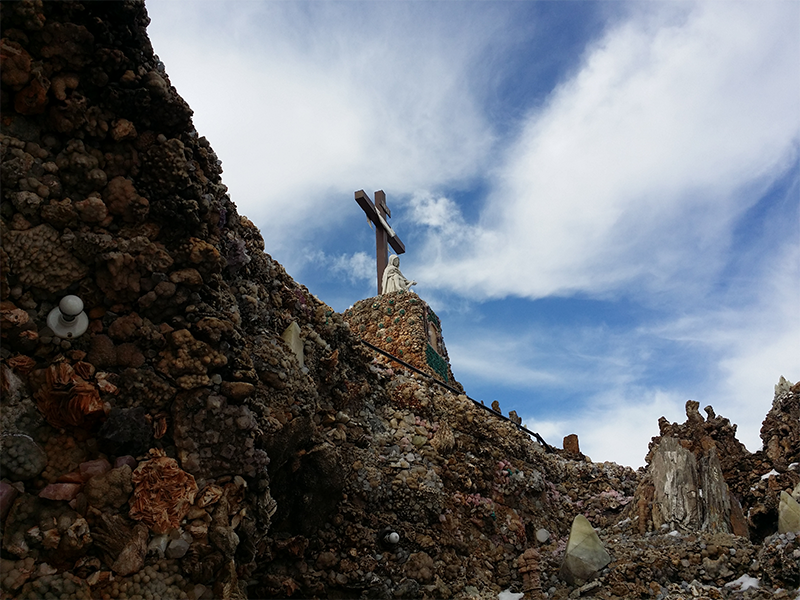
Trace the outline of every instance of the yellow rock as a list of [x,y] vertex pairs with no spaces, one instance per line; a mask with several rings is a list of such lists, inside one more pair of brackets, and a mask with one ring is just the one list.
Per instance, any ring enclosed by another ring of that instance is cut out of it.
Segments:
[[605,549],[596,533],[585,516],[579,514],[574,518],[563,562],[560,571],[560,576],[571,585],[581,585],[590,580],[604,567],[611,562],[611,557]]

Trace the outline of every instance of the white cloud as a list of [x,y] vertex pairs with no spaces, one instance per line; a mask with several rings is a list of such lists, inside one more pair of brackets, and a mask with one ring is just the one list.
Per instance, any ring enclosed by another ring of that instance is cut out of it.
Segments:
[[409,3],[314,3],[312,9],[301,3],[249,2],[207,3],[186,12],[182,3],[155,1],[147,3],[152,20],[148,33],[173,82],[195,111],[195,124],[223,159],[223,178],[239,208],[260,226],[272,252],[298,244],[297,238],[336,222],[350,207],[354,189],[383,189],[396,196],[469,178],[485,160],[495,138],[481,110],[474,84],[482,51],[492,44],[504,18],[499,12],[474,20],[433,5]]
[[[561,325],[532,327],[518,322],[514,328],[498,330],[476,327],[454,343],[446,339],[449,355],[457,378],[481,382],[489,388],[528,390],[532,398],[537,398],[536,408],[516,408],[527,427],[538,433],[549,443],[560,447],[563,436],[578,433],[583,452],[597,461],[609,460],[636,467],[643,464],[650,438],[658,433],[659,416],[679,417],[686,399],[679,391],[648,387],[645,382],[642,355],[648,351],[646,335],[641,332],[613,332],[603,327],[574,328]],[[505,412],[509,409],[501,399],[501,407]]]
[[364,252],[358,252],[348,255],[342,255],[335,257],[331,263],[332,268],[334,272],[343,274],[352,282],[370,281],[376,276],[374,260]]
[[663,335],[709,347],[719,358],[716,364],[718,379],[712,378],[704,399],[697,398],[703,405],[712,403],[717,413],[728,418],[738,426],[737,438],[753,452],[761,448],[760,427],[771,406],[774,386],[782,375],[793,382],[800,380],[800,244],[795,243],[766,266],[766,272],[757,279],[760,286],[753,303],[737,309],[732,308],[704,311],[666,326]]
[[[752,452],[761,449],[760,427],[771,406],[774,386],[782,375],[793,382],[800,380],[800,244],[786,250],[766,267],[766,274],[753,273],[754,280],[762,283],[753,300],[743,306],[698,308],[696,312],[618,335],[602,331],[576,331],[566,328],[549,332],[472,333],[472,344],[456,344],[449,354],[460,371],[499,387],[517,385],[540,391],[547,388],[554,390],[586,390],[581,402],[553,417],[543,417],[543,406],[522,415],[529,428],[541,434],[549,443],[559,445],[566,434],[578,433],[583,452],[597,461],[610,460],[635,467],[643,464],[650,438],[658,434],[658,419],[662,416],[673,422],[685,422],[685,401],[694,399],[703,407],[711,404],[717,413],[737,425],[737,438]],[[674,381],[658,386],[651,383],[641,368],[660,359],[656,347],[661,341],[673,342],[687,349],[691,347],[707,373],[703,380],[689,383],[679,367],[674,370]]]
[[483,212],[480,235],[474,236],[473,252],[443,256],[422,275],[441,286],[483,297],[501,297],[508,294],[534,297],[579,291],[602,293],[639,279],[658,290],[679,278],[685,283],[700,284],[720,269],[735,220],[758,199],[768,185],[796,160],[800,120],[797,57],[800,52],[800,36],[796,36],[797,6],[792,4],[730,3],[689,4],[681,21],[672,14],[658,26],[652,14],[612,28],[588,53],[580,71],[554,91],[548,105],[531,115],[498,169],[494,189]]
[[635,468],[643,466],[651,438],[659,434],[658,422],[659,416],[666,416],[669,420],[683,422],[685,400],[678,395],[661,390],[642,390],[632,397],[626,397],[615,391],[594,395],[592,406],[578,411],[574,411],[564,419],[554,420],[540,420],[522,417],[529,429],[538,432],[549,444],[561,447],[563,436],[578,433],[580,450],[596,462],[610,461]]

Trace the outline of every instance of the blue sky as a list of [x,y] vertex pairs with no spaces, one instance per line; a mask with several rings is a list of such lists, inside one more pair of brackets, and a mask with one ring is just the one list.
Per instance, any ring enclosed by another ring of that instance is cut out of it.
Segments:
[[390,222],[407,247],[400,266],[440,317],[454,374],[471,396],[517,411],[529,427],[556,445],[568,433],[578,433],[583,451],[595,460],[640,466],[660,416],[683,422],[685,401],[693,399],[738,423],[739,438],[752,452],[760,448],[759,430],[780,375],[797,382],[800,375],[800,2],[750,2],[494,1],[302,2],[149,0],[150,38],[174,85],[195,111],[194,123],[223,161],[223,180],[238,208],[261,228],[268,251],[317,296],[338,311],[375,293],[374,236],[352,194],[384,189],[393,216]]

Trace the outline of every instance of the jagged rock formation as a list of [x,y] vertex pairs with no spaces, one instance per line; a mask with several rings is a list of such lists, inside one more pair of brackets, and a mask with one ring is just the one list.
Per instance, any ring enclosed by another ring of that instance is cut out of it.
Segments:
[[[681,447],[701,458],[713,440],[722,475],[748,516],[753,541],[727,533],[691,532],[672,536],[625,519],[642,475],[627,468],[563,453],[549,454],[510,423],[494,419],[467,399],[373,356],[356,340],[361,331],[308,292],[267,255],[259,231],[234,206],[222,182],[220,160],[191,124],[191,111],[176,93],[146,36],[147,15],[142,2],[24,2],[2,2],[2,40],[0,260],[0,362],[2,451],[0,593],[3,598],[73,598],[494,597],[506,587],[556,599],[591,591],[569,586],[558,577],[572,518],[582,513],[594,527],[613,560],[590,585],[594,598],[742,596],[728,584],[746,575],[761,579],[762,589],[743,592],[749,598],[777,597],[775,588],[797,587],[799,538],[777,534],[779,493],[797,486],[796,443],[798,402],[798,386],[783,386],[762,432],[769,452],[751,455],[738,446],[728,420],[693,420],[684,436],[681,426],[662,427],[662,435],[683,440]],[[45,325],[48,313],[69,292],[82,297],[90,322],[83,337],[62,341]],[[398,329],[404,348],[424,348],[416,332]],[[396,543],[386,544],[387,529],[398,534]],[[292,345],[282,336],[291,327]]]
[[791,464],[800,462],[800,406],[796,401],[797,396],[800,392],[800,382],[793,385],[782,376],[779,382],[775,387],[775,395],[772,407],[762,425],[760,434],[763,444],[764,452],[773,465],[784,470]]
[[[724,477],[715,439],[727,441],[740,454],[747,451],[736,440],[728,435],[729,423],[715,416],[712,409],[708,406],[709,421],[704,420],[698,413],[698,402],[690,401],[686,405],[687,423],[683,426],[671,425],[661,418],[661,438],[654,438],[648,458],[649,468],[637,491],[635,504],[637,512],[635,516],[640,533],[665,528],[669,531],[691,532],[696,531],[731,533],[747,537],[748,532],[738,499],[731,495]],[[725,433],[721,436],[708,435],[721,429]]]

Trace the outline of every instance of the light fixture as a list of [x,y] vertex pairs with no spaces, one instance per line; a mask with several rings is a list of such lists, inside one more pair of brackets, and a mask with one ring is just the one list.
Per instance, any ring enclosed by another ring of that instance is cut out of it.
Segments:
[[67,295],[60,301],[58,306],[52,309],[48,315],[47,320],[47,325],[57,337],[68,339],[74,339],[81,336],[87,330],[89,322],[88,316],[83,312],[84,304],[80,297],[73,295]]

